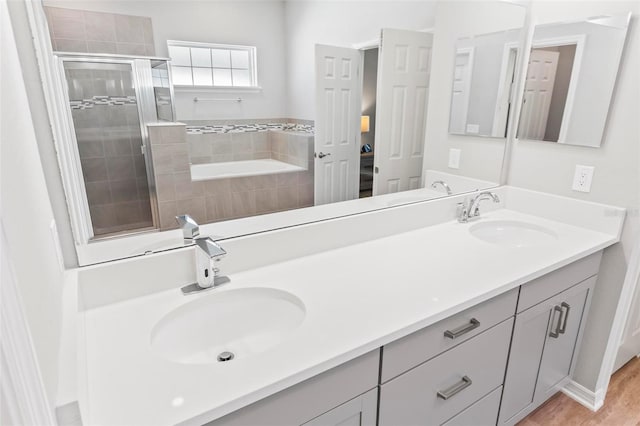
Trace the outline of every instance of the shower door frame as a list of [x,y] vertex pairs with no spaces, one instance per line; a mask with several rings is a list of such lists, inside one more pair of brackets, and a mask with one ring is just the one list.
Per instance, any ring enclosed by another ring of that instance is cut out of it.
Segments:
[[[75,195],[68,204],[70,209],[74,209],[76,214],[71,216],[74,229],[80,234],[76,236],[84,245],[93,241],[104,240],[144,232],[157,232],[159,228],[159,214],[157,192],[154,175],[151,150],[147,127],[148,123],[157,122],[157,117],[151,71],[151,60],[168,60],[164,58],[148,58],[124,57],[111,55],[64,52],[53,52],[55,62],[60,76],[61,90],[65,105],[62,113],[70,130],[67,151],[72,154],[67,157],[66,165],[73,169],[72,173],[80,178],[74,180],[73,185],[77,187],[71,192]],[[71,109],[67,82],[64,66],[65,62],[71,62],[101,64],[122,64],[131,66],[133,88],[135,93],[142,141],[142,148],[149,191],[149,198],[152,217],[153,229],[135,230],[118,232],[113,235],[100,236],[95,238],[81,163],[77,139]],[[78,218],[81,223],[77,223],[73,218]]]

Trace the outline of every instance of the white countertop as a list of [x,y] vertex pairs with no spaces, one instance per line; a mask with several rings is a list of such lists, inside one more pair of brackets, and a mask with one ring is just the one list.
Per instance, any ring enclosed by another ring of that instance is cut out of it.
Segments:
[[[480,221],[500,219],[521,220],[540,225],[557,233],[558,239],[551,244],[534,247],[509,249],[481,241],[468,233],[470,225],[453,221],[234,274],[230,284],[198,295],[182,296],[179,288],[88,310],[82,313],[80,395],[85,425],[130,425],[201,424],[217,418],[345,362],[617,242],[617,236],[523,214],[512,210],[501,209],[483,215]],[[261,354],[227,363],[188,365],[173,363],[162,358],[150,349],[150,332],[154,325],[172,309],[201,297],[211,297],[222,292],[245,287],[267,287],[285,290],[299,297],[305,304],[306,316],[301,326],[282,343]]]

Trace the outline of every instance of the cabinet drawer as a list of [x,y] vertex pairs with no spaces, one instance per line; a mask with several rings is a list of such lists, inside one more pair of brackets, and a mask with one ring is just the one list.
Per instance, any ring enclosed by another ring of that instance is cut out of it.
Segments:
[[410,335],[384,346],[381,377],[383,383],[459,344],[479,334],[511,316],[514,315],[518,296],[518,288],[510,291],[416,332]]
[[519,313],[597,274],[602,256],[602,250],[545,275],[521,286],[520,296],[518,303],[517,312]]
[[415,426],[440,424],[453,417],[502,384],[504,376],[513,322],[512,317],[474,338],[382,385],[381,390],[379,413],[379,426],[395,426],[408,425]]
[[453,418],[442,425],[445,426],[467,426],[471,425],[476,426],[494,426],[496,425],[502,391],[502,386],[501,386]]

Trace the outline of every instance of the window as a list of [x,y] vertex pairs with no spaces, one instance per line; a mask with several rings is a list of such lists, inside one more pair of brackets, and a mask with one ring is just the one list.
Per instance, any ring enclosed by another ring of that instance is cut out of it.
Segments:
[[174,85],[179,86],[214,87],[257,87],[256,68],[256,48],[251,46],[228,45],[175,41],[167,41],[169,53],[171,59],[172,79]]

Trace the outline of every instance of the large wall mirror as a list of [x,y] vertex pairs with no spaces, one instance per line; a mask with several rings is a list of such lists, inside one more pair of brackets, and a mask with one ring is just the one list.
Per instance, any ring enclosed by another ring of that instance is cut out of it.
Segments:
[[[176,247],[182,243],[174,216],[187,213],[204,226],[201,232],[223,238],[410,203],[496,186],[500,182],[503,146],[491,146],[491,154],[470,156],[453,168],[448,160],[448,139],[428,135],[462,133],[503,138],[509,122],[509,95],[526,8],[506,2],[486,1],[480,7],[500,20],[475,22],[474,4],[451,2],[381,1],[121,1],[43,0],[53,54],[60,65],[68,122],[59,124],[73,129],[68,158],[62,169],[76,167],[76,189],[70,197],[74,230],[81,265]],[[448,102],[452,92],[440,87],[458,87],[450,71],[452,57],[462,60],[466,52],[473,52],[473,60],[462,73],[474,73],[467,81],[467,107],[452,100],[452,121],[430,118],[430,108]]]
[[518,129],[518,139],[544,141],[592,147],[600,147],[629,22],[630,14],[617,16],[601,16],[575,22],[567,22],[539,25],[535,27],[526,77],[522,109]]

